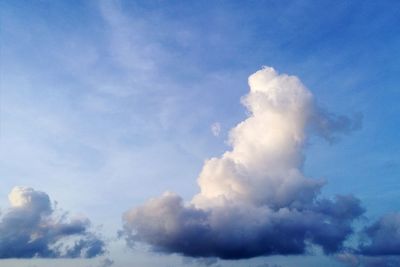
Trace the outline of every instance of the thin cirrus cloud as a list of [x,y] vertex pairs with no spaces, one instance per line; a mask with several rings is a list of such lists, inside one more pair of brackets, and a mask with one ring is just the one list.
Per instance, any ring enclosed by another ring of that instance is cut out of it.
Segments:
[[337,195],[333,200],[321,198],[320,193],[325,181],[307,178],[302,171],[304,156],[303,151],[310,129],[327,139],[357,128],[357,123],[346,117],[338,117],[321,111],[316,105],[311,93],[297,77],[277,73],[273,68],[265,67],[249,77],[250,92],[242,100],[249,113],[249,117],[231,130],[229,139],[232,149],[218,158],[212,158],[206,161],[198,178],[200,192],[188,203],[184,203],[181,197],[176,194],[168,192],[157,198],[152,199],[143,205],[129,210],[123,215],[124,226],[122,233],[131,247],[137,242],[149,243],[156,251],[180,254],[195,257],[216,257],[224,259],[236,259],[278,254],[289,255],[307,253],[312,245],[320,246],[326,254],[333,254],[342,250],[344,241],[354,232],[352,223],[365,212],[359,200],[351,195]]
[[35,257],[44,258],[91,258],[105,253],[105,242],[97,236],[97,234],[90,230],[90,221],[86,218],[72,218],[65,213],[57,216],[56,211],[52,206],[49,197],[46,193],[26,187],[14,187],[9,195],[9,199],[11,207],[1,216],[0,227],[0,258],[4,259],[9,258],[31,258]]

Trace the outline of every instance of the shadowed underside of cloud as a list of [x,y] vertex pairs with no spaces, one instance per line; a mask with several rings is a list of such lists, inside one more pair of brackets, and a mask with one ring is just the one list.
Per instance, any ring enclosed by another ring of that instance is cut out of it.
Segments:
[[1,217],[0,228],[0,258],[30,258],[34,257],[53,258],[63,257],[68,258],[75,258],[79,257],[90,258],[105,253],[105,244],[94,232],[89,231],[90,223],[88,219],[84,218],[68,218],[68,214],[56,215],[56,211],[52,207],[49,197],[46,193],[25,187],[15,187],[9,195],[9,199],[11,206]]
[[125,215],[125,231],[136,234],[129,236],[128,241],[144,241],[151,244],[158,250],[168,252],[178,252],[188,256],[199,257],[217,257],[225,259],[236,259],[275,254],[305,254],[308,242],[321,245],[327,253],[334,253],[341,248],[341,244],[352,231],[351,221],[362,213],[358,200],[352,197],[338,197],[337,201],[328,202],[337,210],[332,212],[340,212],[338,206],[345,205],[346,212],[353,209],[357,212],[346,218],[339,218],[326,210],[322,212],[320,204],[316,204],[304,209],[283,208],[278,210],[273,210],[267,207],[255,207],[250,205],[234,203],[206,210],[200,209],[193,206],[185,206],[179,196],[167,193],[160,198],[151,200],[145,205]]
[[304,160],[303,149],[306,139],[306,133],[315,130],[322,136],[328,139],[342,132],[346,133],[357,126],[347,117],[336,117],[320,111],[314,104],[313,96],[297,77],[277,73],[273,68],[265,67],[249,77],[250,92],[241,100],[249,112],[249,117],[231,130],[229,139],[232,149],[218,158],[212,158],[206,161],[198,179],[200,191],[189,203],[184,203],[178,195],[171,193],[166,193],[161,197],[150,200],[142,206],[127,211],[123,216],[124,226],[122,234],[131,246],[137,241],[149,243],[155,250],[197,257],[217,257],[225,259],[235,259],[276,254],[305,254],[311,245],[320,245],[326,253],[335,253],[341,249],[346,238],[353,233],[352,222],[364,212],[359,200],[352,196],[338,196],[333,200],[319,198],[319,192],[325,182],[305,177],[302,170]]

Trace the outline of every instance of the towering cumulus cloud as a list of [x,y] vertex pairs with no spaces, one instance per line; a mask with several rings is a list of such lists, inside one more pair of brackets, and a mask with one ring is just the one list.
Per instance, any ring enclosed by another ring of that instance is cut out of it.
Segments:
[[250,92],[242,100],[249,112],[249,117],[231,130],[230,137],[231,150],[226,152],[220,158],[212,158],[206,161],[198,179],[200,191],[190,202],[186,203],[176,194],[166,193],[158,198],[152,199],[142,206],[131,209],[124,214],[124,234],[129,244],[133,245],[136,241],[149,243],[157,251],[172,252],[195,257],[216,257],[227,259],[248,258],[262,255],[283,254],[303,254],[312,245],[320,246],[327,253],[335,253],[341,249],[345,240],[352,232],[352,222],[364,212],[358,199],[351,196],[338,196],[333,200],[318,198],[323,182],[305,177],[302,171],[304,159],[303,150],[306,139],[306,133],[313,130],[324,129],[327,136],[326,129],[349,131],[352,121],[339,116],[340,124],[334,116],[326,116],[315,107],[312,95],[297,77],[279,74],[272,68],[265,67],[249,77]]
[[9,199],[11,206],[9,210],[1,217],[0,226],[0,258],[21,258],[44,257],[48,258],[65,257],[82,257],[89,258],[105,253],[104,242],[98,238],[95,234],[89,231],[90,222],[85,218],[80,218],[70,219],[64,214],[56,216],[48,195],[43,192],[37,191],[31,188],[23,187],[15,187],[9,195]]

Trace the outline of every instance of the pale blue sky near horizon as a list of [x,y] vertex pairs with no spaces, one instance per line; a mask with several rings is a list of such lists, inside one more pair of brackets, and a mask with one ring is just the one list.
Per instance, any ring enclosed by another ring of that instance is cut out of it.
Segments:
[[[360,198],[367,211],[366,216],[373,219],[387,212],[398,211],[400,206],[400,144],[399,139],[400,123],[400,2],[394,1],[48,1],[6,1],[0,1],[0,180],[0,209],[6,211],[8,204],[7,195],[15,185],[29,186],[47,193],[61,208],[73,213],[84,213],[110,242],[110,258],[116,267],[137,266],[195,266],[200,263],[183,261],[180,256],[155,253],[141,246],[132,251],[116,238],[123,212],[167,191],[177,192],[188,201],[198,190],[196,180],[205,159],[221,154],[229,148],[227,142],[229,130],[247,116],[239,99],[248,92],[247,77],[265,65],[273,67],[279,72],[297,76],[311,90],[319,106],[335,114],[353,116],[361,114],[363,123],[360,129],[329,143],[312,135],[305,150],[305,172],[309,177],[325,179],[327,183],[322,192],[323,197],[351,193]],[[266,262],[284,266],[344,266],[331,258],[317,253],[313,256],[275,256],[236,261],[220,261],[221,266],[260,266]],[[0,260],[0,266],[54,266],[54,261],[60,266],[97,266],[101,258],[88,260],[52,260],[45,259],[23,260]],[[216,137],[210,127],[218,122],[222,129]]]

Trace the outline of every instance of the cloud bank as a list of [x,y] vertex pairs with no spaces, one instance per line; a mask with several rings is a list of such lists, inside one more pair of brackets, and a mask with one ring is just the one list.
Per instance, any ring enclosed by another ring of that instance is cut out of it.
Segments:
[[11,207],[1,216],[0,227],[0,258],[30,258],[34,257],[53,258],[63,257],[68,258],[78,258],[76,257],[91,258],[105,253],[105,243],[94,233],[89,230],[90,226],[90,221],[86,218],[71,218],[66,214],[57,215],[51,204],[49,196],[46,193],[26,187],[14,187],[9,195],[9,200]]
[[337,117],[322,112],[316,107],[312,94],[297,77],[277,73],[273,68],[265,67],[249,77],[250,92],[241,100],[249,112],[249,117],[231,130],[229,139],[232,149],[226,152],[220,158],[212,158],[206,161],[198,178],[200,191],[189,203],[185,203],[178,195],[168,192],[161,196],[150,200],[142,206],[131,209],[123,215],[124,227],[123,233],[129,245],[133,246],[135,242],[146,242],[158,251],[177,253],[194,257],[216,257],[224,259],[235,259],[277,254],[305,254],[312,245],[320,246],[328,255],[340,251],[346,238],[353,233],[352,222],[364,212],[359,200],[352,196],[336,196],[334,200],[320,198],[319,194],[324,182],[306,177],[302,171],[304,160],[303,151],[308,131],[324,129],[322,136],[330,137],[341,132],[347,133],[352,127],[352,121],[346,117]]

